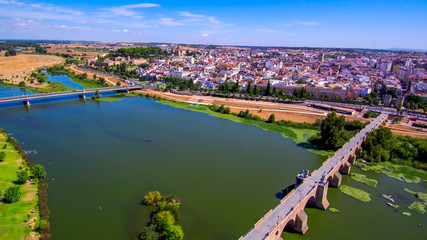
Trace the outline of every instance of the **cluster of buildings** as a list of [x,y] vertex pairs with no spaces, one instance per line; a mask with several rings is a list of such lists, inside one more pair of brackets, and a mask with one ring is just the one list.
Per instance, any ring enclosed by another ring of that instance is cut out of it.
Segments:
[[[249,85],[266,86],[269,82],[275,89],[282,89],[290,93],[297,88],[305,87],[308,93],[319,96],[324,95],[329,97],[357,99],[373,92],[377,92],[384,87],[397,89],[398,96],[403,96],[407,93],[413,93],[427,98],[427,53],[410,53],[349,49],[263,48],[221,47],[211,48],[175,46],[166,45],[161,47],[171,52],[171,56],[165,59],[159,59],[151,62],[149,67],[136,69],[139,75],[145,75],[158,78],[164,76],[168,76],[192,79],[197,86],[209,89],[218,89],[220,84],[226,82],[238,82],[243,90]],[[127,62],[139,62],[136,60],[126,59]]]

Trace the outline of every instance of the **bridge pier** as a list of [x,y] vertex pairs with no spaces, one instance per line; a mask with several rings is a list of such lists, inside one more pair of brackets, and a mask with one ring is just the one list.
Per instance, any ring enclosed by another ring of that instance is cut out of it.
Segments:
[[24,100],[23,103],[25,106],[30,106],[30,102],[28,100]]
[[309,204],[313,205],[318,208],[325,210],[329,207],[329,203],[327,199],[328,185],[329,185],[328,182],[322,182],[318,184],[315,197],[310,198],[309,203]]
[[85,99],[86,98],[85,94],[79,94],[78,97],[82,99]]
[[340,167],[339,172],[342,174],[348,175],[350,173],[351,169],[351,164],[348,162],[345,163]]
[[354,164],[356,160],[356,155],[353,155],[353,154],[349,156],[348,162],[352,165],[354,165]]
[[337,171],[334,175],[330,177],[329,184],[333,187],[338,188],[341,184],[342,179],[342,175]]
[[307,214],[303,211],[305,210],[301,210],[301,211],[297,213],[295,220],[295,224],[292,226],[291,226],[293,230],[299,233],[304,234],[308,231],[308,223],[307,225],[308,218]]

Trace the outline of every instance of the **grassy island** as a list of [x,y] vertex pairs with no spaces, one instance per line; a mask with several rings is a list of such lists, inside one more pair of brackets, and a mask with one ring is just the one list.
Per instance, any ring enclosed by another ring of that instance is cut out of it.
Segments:
[[46,174],[42,166],[36,165],[30,161],[25,153],[19,146],[16,140],[12,138],[0,128],[0,209],[0,239],[8,240],[23,239],[33,239],[41,237],[41,239],[50,239],[49,232],[47,201],[47,186],[44,178]]
[[371,201],[370,194],[362,190],[345,185],[341,185],[339,188],[339,190],[345,194],[350,196],[356,199],[364,202],[368,202]]

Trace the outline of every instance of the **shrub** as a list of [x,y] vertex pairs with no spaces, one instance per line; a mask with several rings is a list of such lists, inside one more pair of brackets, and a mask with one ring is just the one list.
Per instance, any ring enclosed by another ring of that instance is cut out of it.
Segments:
[[6,155],[5,152],[0,152],[0,162],[4,161]]
[[140,232],[138,235],[137,239],[140,240],[157,240],[160,238],[160,234],[156,231],[157,226],[152,224],[152,225],[144,227]]
[[151,191],[153,192],[149,192],[146,196],[145,194],[144,201],[144,203],[147,205],[158,205],[162,198],[161,193],[157,191]]
[[154,216],[153,220],[153,224],[157,225],[158,230],[162,230],[166,228],[167,226],[172,225],[175,223],[175,220],[173,215],[168,211],[160,211]]
[[177,225],[170,225],[166,226],[164,231],[163,232],[164,237],[165,235],[165,239],[170,240],[182,240],[184,236],[184,234],[182,230],[181,226]]
[[269,123],[275,123],[275,115],[273,114],[272,113],[267,121]]
[[37,223],[35,227],[36,231],[41,232],[43,232],[43,230],[47,229],[49,225],[47,221],[43,219],[40,219]]
[[20,170],[17,174],[17,179],[16,183],[20,184],[24,184],[28,179],[28,176],[27,171],[23,170],[21,172]]
[[40,179],[44,179],[46,176],[46,172],[44,168],[44,167],[38,164],[36,165],[35,166],[31,168],[31,172],[35,178]]
[[7,189],[6,190],[4,194],[5,201],[8,203],[18,202],[21,197],[20,187],[18,186],[12,186]]

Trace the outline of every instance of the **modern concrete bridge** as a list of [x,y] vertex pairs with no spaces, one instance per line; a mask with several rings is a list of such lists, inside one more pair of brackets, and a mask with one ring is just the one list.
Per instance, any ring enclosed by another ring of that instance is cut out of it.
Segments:
[[5,103],[22,101],[26,105],[30,105],[30,100],[43,99],[57,97],[77,95],[78,97],[83,98],[85,97],[85,94],[95,93],[97,90],[99,93],[106,92],[114,92],[112,91],[121,92],[127,92],[133,90],[143,89],[144,87],[140,85],[128,85],[130,86],[114,87],[98,88],[68,91],[48,93],[35,94],[27,95],[16,96],[0,98],[0,103]]
[[246,240],[277,239],[281,239],[281,235],[285,228],[292,229],[300,233],[305,234],[308,229],[307,220],[307,214],[303,211],[307,204],[326,210],[329,205],[327,198],[327,194],[329,185],[333,187],[339,187],[341,183],[342,174],[349,174],[357,154],[361,154],[361,146],[368,133],[377,128],[386,120],[388,115],[384,113],[379,116],[363,129],[340,149],[336,152],[334,156],[325,161],[321,167],[312,173],[310,177],[306,178],[298,187],[289,193],[286,197],[282,199],[279,205],[262,217],[246,235],[240,238]]

